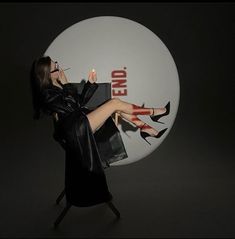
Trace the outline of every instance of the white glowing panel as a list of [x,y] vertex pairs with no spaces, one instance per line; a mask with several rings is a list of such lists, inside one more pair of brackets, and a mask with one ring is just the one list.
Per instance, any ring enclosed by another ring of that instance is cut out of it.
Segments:
[[169,129],[159,138],[148,137],[149,144],[141,138],[139,130],[131,130],[136,126],[130,122],[130,130],[123,132],[121,124],[118,125],[128,156],[126,159],[113,163],[112,165],[120,165],[132,163],[145,157],[154,151],[163,141],[167,136],[175,120],[179,104],[180,90],[178,74],[175,63],[169,51],[163,42],[154,33],[144,26],[134,21],[125,18],[113,16],[100,16],[81,21],[69,27],[54,39],[44,54],[50,56],[53,60],[57,60],[63,68],[71,67],[65,72],[69,82],[79,82],[83,79],[87,80],[89,71],[94,68],[97,73],[97,83],[111,82],[113,87],[117,81],[122,80],[122,87],[118,88],[112,87],[112,97],[118,97],[124,101],[139,105],[145,104],[145,107],[151,107],[160,108],[165,106],[169,100],[171,105],[169,116],[163,116],[160,120],[166,124],[160,124],[152,121],[148,115],[138,115],[139,118],[159,131],[165,128]]

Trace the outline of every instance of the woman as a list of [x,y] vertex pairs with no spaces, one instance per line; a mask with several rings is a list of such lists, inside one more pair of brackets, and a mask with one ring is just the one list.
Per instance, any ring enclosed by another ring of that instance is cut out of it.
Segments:
[[[65,190],[67,203],[77,206],[89,206],[104,202],[110,201],[112,196],[108,189],[104,169],[105,165],[100,155],[101,151],[97,145],[102,145],[111,139],[110,133],[116,128],[111,119],[112,114],[118,112],[120,116],[133,123],[140,129],[140,135],[148,142],[145,138],[150,137],[158,138],[167,130],[158,131],[139,119],[136,115],[149,115],[153,121],[157,122],[160,117],[169,114],[170,104],[169,102],[165,108],[146,108],[120,100],[119,98],[113,98],[108,100],[97,107],[93,110],[84,107],[96,90],[98,86],[96,82],[97,79],[95,71],[90,72],[81,94],[78,94],[77,89],[73,84],[68,82],[67,78],[63,70],[59,67],[58,63],[54,61],[48,56],[44,56],[35,60],[31,69],[31,82],[32,96],[34,111],[34,119],[39,119],[42,113],[49,115],[53,115],[56,119],[56,130],[54,136],[61,144],[66,151]],[[108,162],[104,162],[108,165]]]

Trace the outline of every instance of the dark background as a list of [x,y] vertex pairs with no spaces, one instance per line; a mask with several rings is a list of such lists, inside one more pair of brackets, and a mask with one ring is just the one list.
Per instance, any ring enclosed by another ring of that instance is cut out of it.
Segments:
[[[0,201],[0,237],[7,237],[216,237],[235,237],[234,146],[235,113],[234,108],[234,4],[229,3],[94,3],[1,3],[0,7],[1,57],[1,118]],[[104,204],[86,208],[72,207],[56,232],[52,227],[54,221],[64,207],[64,200],[59,206],[55,206],[55,199],[63,188],[64,178],[64,152],[52,137],[52,121],[48,117],[37,122],[32,119],[32,108],[28,74],[32,61],[37,57],[43,54],[51,42],[63,31],[73,24],[88,18],[105,15],[124,17],[144,25],[156,34],[164,43],[170,51],[176,63],[180,80],[180,104],[175,122],[167,138],[151,155],[133,164],[106,169],[106,174],[109,187],[114,197],[114,203],[121,212],[122,219],[117,221],[109,208]]]

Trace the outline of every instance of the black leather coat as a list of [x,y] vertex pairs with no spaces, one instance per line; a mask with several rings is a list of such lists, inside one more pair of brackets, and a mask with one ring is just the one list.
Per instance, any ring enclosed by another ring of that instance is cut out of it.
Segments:
[[43,105],[42,109],[45,113],[50,115],[55,112],[58,114],[59,121],[54,121],[55,130],[53,136],[65,150],[66,155],[65,174],[65,186],[66,200],[74,206],[89,206],[109,201],[113,198],[108,189],[104,169],[110,166],[110,163],[126,158],[127,154],[118,129],[110,116],[101,127],[93,134],[86,114],[92,111],[85,106],[96,90],[99,84],[87,82],[85,84],[81,94],[78,94],[77,88],[71,83],[61,84],[62,89],[53,85],[43,91],[42,98]]

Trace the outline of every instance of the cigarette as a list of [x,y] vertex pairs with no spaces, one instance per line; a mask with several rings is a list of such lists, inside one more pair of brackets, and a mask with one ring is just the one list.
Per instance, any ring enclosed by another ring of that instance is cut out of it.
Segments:
[[63,71],[69,70],[71,68],[65,68],[67,69],[63,69]]

